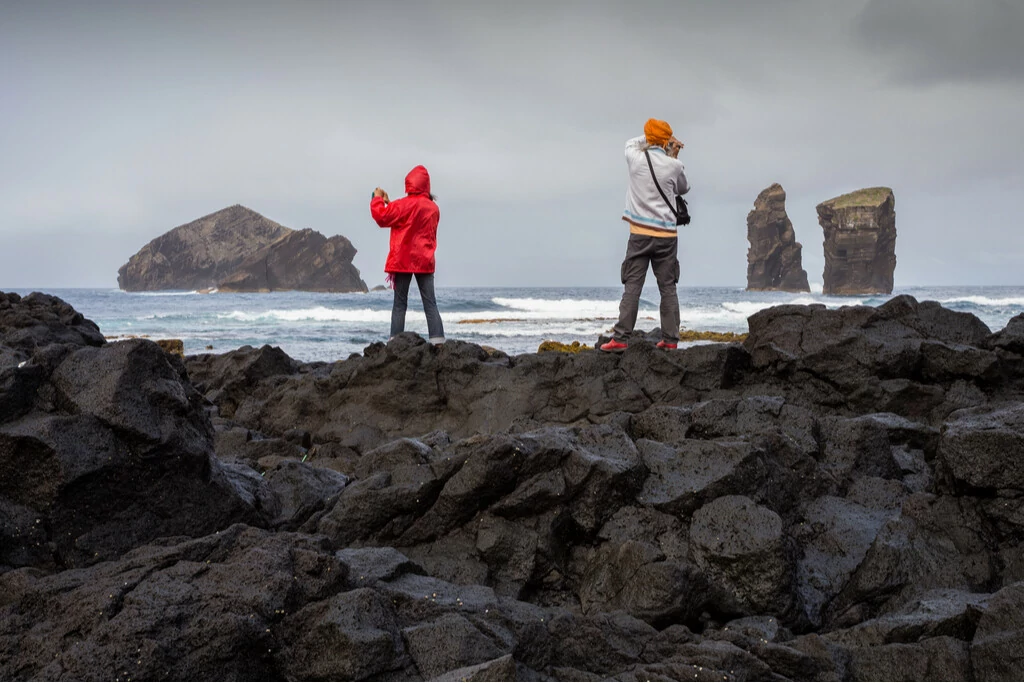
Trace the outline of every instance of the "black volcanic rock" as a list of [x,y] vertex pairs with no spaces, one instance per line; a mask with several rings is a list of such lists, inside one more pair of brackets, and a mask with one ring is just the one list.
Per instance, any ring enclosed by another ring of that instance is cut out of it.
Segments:
[[802,267],[802,246],[796,239],[792,224],[785,211],[786,193],[779,183],[774,183],[759,194],[754,203],[754,208],[747,216],[747,237],[750,244],[748,251],[747,290],[759,291],[770,290],[797,292],[808,292],[809,288],[806,271]]
[[221,280],[227,277],[249,256],[288,234],[291,230],[241,205],[234,205],[175,228],[152,240],[119,269],[118,282],[120,288],[129,291],[145,291],[178,289],[197,290],[216,287]]
[[825,269],[823,275],[823,293],[827,295],[845,295],[879,293],[888,294],[892,292],[896,257],[895,253],[896,231],[893,193],[890,188],[876,187],[859,190],[822,202],[816,208],[824,234]]
[[177,360],[145,341],[90,346],[66,309],[67,331],[35,325],[62,310],[58,299],[27,314],[20,301],[3,295],[18,327],[0,328],[0,340],[33,328],[32,344],[0,347],[6,380],[0,437],[0,679],[361,679],[676,680],[1019,679],[1024,564],[1024,485],[1020,463],[1024,377],[1013,329],[993,334],[975,317],[902,296],[878,307],[782,306],[751,316],[748,342],[660,352],[638,335],[625,353],[493,355],[478,346],[451,341],[438,349],[407,333],[339,363],[297,363],[272,346]]
[[248,257],[229,275],[217,283],[218,290],[229,292],[262,292],[288,290],[327,292],[366,292],[367,288],[352,263],[356,250],[348,239],[339,235],[328,239],[316,231],[306,229],[291,232]]
[[[104,344],[95,327],[58,298],[35,295],[23,298],[0,294],[7,307],[0,309],[0,358],[27,359],[0,371],[0,566],[76,567],[118,555],[162,535],[205,535],[239,520],[258,522],[263,518],[213,457],[212,427],[203,410],[201,397],[188,381],[181,361],[146,339]],[[24,356],[29,340],[35,347],[31,356]]]
[[203,290],[223,287],[225,291],[261,292],[279,290],[346,292],[366,292],[366,286],[352,262],[356,250],[344,236],[328,238],[310,229],[293,231],[243,206],[235,205],[178,227],[151,241],[119,269],[118,282],[120,288],[129,291],[166,290],[170,289]]

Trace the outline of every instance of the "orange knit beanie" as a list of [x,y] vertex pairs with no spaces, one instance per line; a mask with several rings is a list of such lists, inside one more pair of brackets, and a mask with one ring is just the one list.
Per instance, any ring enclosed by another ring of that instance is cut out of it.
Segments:
[[653,145],[664,146],[672,136],[673,132],[671,127],[667,122],[651,118],[647,120],[644,126],[644,132],[648,143]]

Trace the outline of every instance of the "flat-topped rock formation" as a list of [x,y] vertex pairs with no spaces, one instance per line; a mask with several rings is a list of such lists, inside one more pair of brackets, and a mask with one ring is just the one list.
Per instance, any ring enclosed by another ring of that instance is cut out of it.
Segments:
[[222,289],[238,292],[293,290],[336,292],[366,292],[367,288],[352,263],[356,250],[344,236],[328,238],[312,230],[293,231],[243,206],[235,205],[178,227],[151,241],[119,269],[118,282],[120,288],[129,291]]
[[894,198],[891,188],[875,187],[860,190],[825,201],[817,206],[819,222],[823,229],[825,265],[823,276],[823,293],[832,295],[887,294],[892,293],[896,260],[895,250],[896,234]]
[[748,251],[747,290],[759,291],[772,290],[796,292],[808,292],[809,288],[806,271],[802,267],[802,245],[796,241],[794,229],[785,209],[786,193],[780,184],[774,183],[759,194],[754,203],[754,208],[747,216],[747,237],[750,244]]
[[0,294],[0,662],[0,679],[281,680],[1020,680],[1024,639],[1024,314],[994,334],[977,317],[904,296],[874,307],[781,306],[754,314],[746,342],[661,351],[639,333],[621,355],[589,351],[514,356],[453,340],[437,348],[409,332],[338,363],[298,363],[273,346],[177,359],[146,339],[105,342],[97,327],[54,296]]

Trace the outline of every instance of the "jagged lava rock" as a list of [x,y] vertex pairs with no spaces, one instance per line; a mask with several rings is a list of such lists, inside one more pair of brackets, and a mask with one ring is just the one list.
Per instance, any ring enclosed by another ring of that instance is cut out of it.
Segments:
[[367,292],[367,286],[352,263],[357,250],[348,239],[340,235],[329,238],[310,229],[292,232],[248,257],[227,277],[217,284],[218,290],[226,292],[263,292],[287,290],[326,292]]
[[118,282],[120,288],[127,291],[145,291],[178,289],[195,290],[215,287],[249,256],[293,231],[241,205],[234,205],[175,228],[151,241],[119,269]]
[[0,358],[18,363],[0,365],[0,566],[69,567],[113,557],[160,536],[208,534],[237,521],[262,522],[252,491],[244,489],[213,457],[212,425],[203,410],[203,398],[188,381],[182,361],[145,338],[105,344],[93,325],[56,297],[32,295],[23,299],[0,294]]
[[824,234],[825,266],[823,276],[823,293],[827,295],[847,295],[892,292],[896,257],[895,253],[896,231],[893,191],[889,188],[877,187],[863,189],[822,202],[816,208]]
[[796,241],[792,224],[785,211],[786,193],[780,184],[774,183],[759,194],[754,203],[754,208],[747,216],[747,237],[750,244],[748,251],[747,290],[771,290],[805,292],[809,291],[807,273],[802,267],[802,245]]
[[438,348],[409,333],[335,363],[298,363],[272,347],[176,359],[144,339],[105,345],[90,325],[57,299],[0,297],[0,352],[0,679],[244,679],[791,680],[1020,678],[1021,583],[1024,578],[1024,501],[1020,463],[1024,371],[1014,346],[1020,322],[994,336],[978,318],[904,296],[872,307],[784,306],[754,315],[747,346],[720,344],[663,352],[639,336],[625,353],[497,355],[453,340]]

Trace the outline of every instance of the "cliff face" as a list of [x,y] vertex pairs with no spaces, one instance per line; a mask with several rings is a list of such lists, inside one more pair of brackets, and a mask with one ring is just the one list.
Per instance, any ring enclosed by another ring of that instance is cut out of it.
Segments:
[[299,231],[293,231],[249,257],[227,278],[216,285],[221,292],[265,292],[279,290],[298,290],[324,292],[366,292],[367,288],[357,269],[351,264],[357,250],[344,235],[328,238],[316,231],[307,229]]
[[792,224],[785,211],[786,191],[776,182],[761,192],[755,200],[754,208],[748,215],[747,220],[749,248],[748,253],[748,290],[774,290],[804,292],[809,291],[806,271],[802,267],[802,245],[796,241]]
[[148,243],[123,266],[119,269],[118,282],[120,288],[127,291],[147,291],[177,289],[193,290],[213,287],[232,272],[247,257],[288,234],[291,230],[241,205],[235,205],[175,228]]
[[294,290],[328,292],[364,292],[368,290],[352,262],[357,250],[344,236],[327,237],[310,229],[294,231],[240,205],[235,205],[176,228],[153,240],[129,260],[119,271],[118,282],[121,289],[132,291],[215,288],[233,292],[262,292],[278,290]]
[[896,264],[895,247],[896,235],[894,197],[891,188],[877,187],[864,189],[828,200],[816,206],[820,222],[824,232],[824,246],[825,266],[823,277],[823,293],[841,295],[883,293],[892,293],[894,272]]

